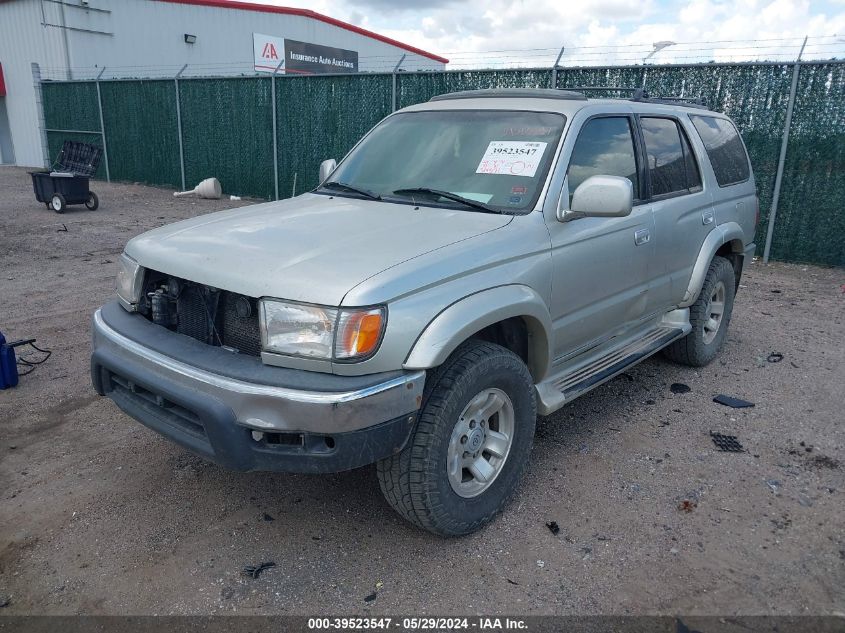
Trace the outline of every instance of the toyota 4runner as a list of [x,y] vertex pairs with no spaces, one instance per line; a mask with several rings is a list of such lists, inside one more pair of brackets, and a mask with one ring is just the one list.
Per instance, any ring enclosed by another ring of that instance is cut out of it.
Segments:
[[547,415],[661,349],[673,360],[693,367],[710,363],[724,343],[743,266],[752,255],[758,208],[754,180],[742,140],[728,117],[698,106],[667,99],[589,99],[577,92],[526,89],[474,91],[442,95],[390,115],[369,132],[340,163],[324,161],[317,189],[297,197],[198,217],[153,230],[130,240],[120,258],[117,299],[94,313],[92,371],[95,389],[137,420],[186,448],[224,466],[244,471],[338,472],[374,463],[387,501],[408,521],[441,535],[470,533],[490,520],[514,492],[529,460],[537,414]]

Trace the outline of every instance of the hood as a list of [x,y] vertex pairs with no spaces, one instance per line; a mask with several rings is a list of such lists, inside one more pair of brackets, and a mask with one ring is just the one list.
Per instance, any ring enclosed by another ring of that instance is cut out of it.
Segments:
[[316,194],[305,194],[296,198],[211,214],[160,227],[134,238],[127,244],[126,253],[145,267],[196,282],[254,297],[266,296],[325,305],[340,305],[345,294],[353,287],[376,274],[421,255],[502,227],[512,220],[512,216],[415,206]]

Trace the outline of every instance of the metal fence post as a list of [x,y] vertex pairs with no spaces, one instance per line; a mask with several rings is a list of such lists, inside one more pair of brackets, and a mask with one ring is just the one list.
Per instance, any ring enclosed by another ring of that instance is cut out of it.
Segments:
[[787,108],[779,157],[774,186],[773,198],[768,220],[766,237],[763,256],[763,262],[768,263],[770,254],[781,189],[783,172],[784,168],[793,113],[799,75],[801,57],[807,42],[807,37],[805,37],[793,68],[792,80]]
[[[279,180],[278,169],[278,151],[277,128],[277,116],[276,105],[277,101],[276,94],[276,75],[286,61],[283,59],[275,69],[271,76],[271,96],[272,118],[273,175],[274,179],[274,199],[279,201],[279,188],[278,184]],[[294,193],[295,191],[295,183],[294,185]]]
[[392,72],[392,111],[396,112],[397,106],[397,74],[406,56],[407,55],[403,54],[394,68]]
[[44,112],[43,103],[40,66],[37,62],[31,62],[31,69],[33,78],[36,103],[36,109],[38,120],[42,149],[42,159],[44,167],[49,168],[51,164],[49,153],[49,147],[47,138],[46,123]]
[[100,84],[100,80],[107,67],[103,67],[95,80],[98,104],[99,123],[100,127],[101,135],[103,142],[103,157],[105,164],[105,169],[107,182],[110,182],[110,171],[108,154],[106,132],[105,132],[103,111]]
[[554,65],[552,69],[552,77],[551,88],[556,90],[557,86],[558,72],[559,63],[561,58],[564,53],[565,48],[566,47],[562,46],[555,61]]
[[186,183],[184,157],[183,139],[181,115],[180,90],[179,79],[189,64],[184,64],[183,66],[174,78],[175,90],[175,96],[177,123],[180,168],[181,182],[181,191],[186,190]]

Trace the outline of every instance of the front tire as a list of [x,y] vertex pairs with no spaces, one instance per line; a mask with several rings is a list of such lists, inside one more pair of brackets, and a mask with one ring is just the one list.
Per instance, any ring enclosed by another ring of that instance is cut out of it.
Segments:
[[724,343],[729,325],[735,296],[735,280],[734,269],[730,261],[717,255],[711,262],[698,298],[690,308],[690,322],[693,328],[688,335],[665,348],[664,353],[667,358],[676,362],[693,367],[703,367],[714,359]]
[[441,367],[432,372],[428,380],[417,425],[405,448],[398,454],[378,463],[377,470],[380,486],[386,499],[397,512],[415,525],[439,535],[456,536],[474,532],[490,521],[514,493],[525,471],[532,446],[536,417],[536,405],[532,378],[524,362],[512,352],[498,345],[472,339],[457,349]]

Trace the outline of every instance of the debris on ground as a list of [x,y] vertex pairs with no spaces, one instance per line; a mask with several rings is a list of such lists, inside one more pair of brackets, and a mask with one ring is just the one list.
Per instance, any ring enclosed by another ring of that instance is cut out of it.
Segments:
[[364,598],[364,601],[368,603],[375,601],[378,595],[374,592]]
[[505,578],[506,581],[510,584],[518,586],[519,584],[518,582],[514,581],[509,578]]
[[10,599],[9,597],[4,595],[0,595],[0,608],[7,607],[10,603]]
[[670,386],[670,391],[675,394],[681,394],[690,392],[691,388],[687,384],[681,383],[672,383]]
[[558,524],[554,521],[551,521],[546,523],[546,527],[550,530],[553,535],[555,535],[559,534],[560,530],[560,528]]
[[720,451],[727,452],[744,452],[744,448],[738,440],[737,436],[724,435],[719,433],[715,433],[711,431],[710,435],[713,442]]
[[784,357],[783,353],[776,352],[772,352],[767,358],[767,362],[772,363],[777,363],[782,361]]
[[772,479],[768,479],[770,480],[766,480],[766,483],[772,491],[773,493],[777,494],[782,483],[778,480]]
[[377,581],[375,584],[375,588],[376,590],[380,590],[384,585],[383,581]]
[[678,509],[683,512],[690,513],[697,507],[697,503],[691,500],[685,499],[679,504]]
[[715,402],[733,408],[744,408],[753,407],[756,405],[751,402],[722,394],[720,394],[713,398],[713,402]]
[[243,575],[252,577],[253,579],[257,579],[264,570],[272,568],[276,566],[275,562],[270,561],[264,562],[254,566],[247,566],[243,568],[242,573]]
[[834,470],[839,469],[840,465],[839,461],[826,455],[816,455],[811,461],[811,465],[820,468],[828,468]]
[[68,232],[68,230],[66,226],[66,224],[62,223],[62,227],[61,229],[57,229],[57,232]]
[[542,560],[537,560],[536,562],[538,567],[540,568],[544,568],[545,564],[546,563]]
[[265,512],[263,514],[263,520],[267,522],[276,520],[274,518],[274,517],[269,514]]

